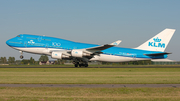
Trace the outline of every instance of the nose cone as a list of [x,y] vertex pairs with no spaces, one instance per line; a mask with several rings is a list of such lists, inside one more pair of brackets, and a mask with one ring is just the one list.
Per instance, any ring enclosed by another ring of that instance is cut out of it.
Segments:
[[12,46],[12,42],[11,44],[12,39],[10,39],[6,41],[6,43],[8,46]]
[[11,40],[7,40],[6,43],[9,47],[9,41]]

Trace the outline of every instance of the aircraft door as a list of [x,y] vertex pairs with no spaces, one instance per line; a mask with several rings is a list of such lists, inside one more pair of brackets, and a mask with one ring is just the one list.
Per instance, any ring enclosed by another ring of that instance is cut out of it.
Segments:
[[41,42],[42,38],[42,36],[39,36],[38,39],[39,42]]
[[47,50],[49,46],[48,42],[45,46],[46,49],[47,47]]
[[133,59],[133,61],[136,61],[136,55],[132,55]]
[[25,41],[24,44],[25,47],[27,47],[27,41]]
[[49,51],[49,45],[48,42],[45,46],[45,50],[47,51],[44,51],[48,53]]

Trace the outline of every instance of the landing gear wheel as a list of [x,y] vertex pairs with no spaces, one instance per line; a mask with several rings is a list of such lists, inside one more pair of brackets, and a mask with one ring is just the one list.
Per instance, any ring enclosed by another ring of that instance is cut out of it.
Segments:
[[83,65],[86,67],[88,67],[88,64]]
[[73,65],[76,67],[78,67],[78,64]]
[[22,54],[20,57],[22,60],[24,58]]

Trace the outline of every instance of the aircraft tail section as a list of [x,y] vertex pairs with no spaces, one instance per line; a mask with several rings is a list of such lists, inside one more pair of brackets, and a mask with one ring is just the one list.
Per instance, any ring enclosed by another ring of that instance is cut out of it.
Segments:
[[134,49],[148,50],[151,51],[159,51],[164,52],[164,50],[165,50],[167,46],[175,31],[175,29],[166,29],[164,30],[155,36],[144,43],[138,47]]

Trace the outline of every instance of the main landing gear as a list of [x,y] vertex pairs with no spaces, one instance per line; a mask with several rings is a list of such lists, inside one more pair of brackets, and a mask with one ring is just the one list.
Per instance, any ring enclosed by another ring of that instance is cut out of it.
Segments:
[[78,67],[88,67],[88,63],[84,62],[79,62],[73,61],[74,66],[76,67],[80,66]]
[[24,58],[23,55],[23,51],[18,51],[21,53],[20,58],[23,59]]

